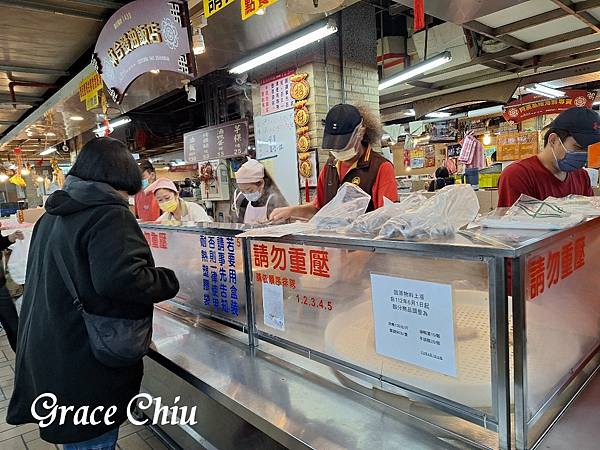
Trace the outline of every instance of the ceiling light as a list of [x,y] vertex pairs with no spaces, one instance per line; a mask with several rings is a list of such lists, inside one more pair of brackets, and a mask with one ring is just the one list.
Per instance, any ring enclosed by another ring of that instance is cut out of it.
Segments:
[[452,56],[450,52],[446,51],[434,57],[408,68],[400,73],[386,80],[382,80],[379,85],[379,89],[380,91],[388,88],[392,86],[406,81],[451,61],[452,60]]
[[256,15],[262,16],[265,15],[266,12],[264,8],[261,8],[256,11]]
[[198,55],[205,53],[206,49],[204,39],[200,29],[198,29],[196,33],[195,31],[192,38],[193,54]]
[[403,114],[406,116],[412,116],[412,117],[416,116],[416,113],[414,109],[410,109],[408,110]]
[[41,152],[40,153],[41,156],[46,156],[51,154],[57,151],[58,150],[54,147],[51,147]]
[[476,117],[491,115],[498,115],[503,113],[503,107],[504,106],[500,105],[499,106],[495,106],[486,108],[483,108],[467,112],[467,117],[471,118]]
[[45,135],[43,136],[52,137],[56,136],[56,134],[52,132],[47,132],[43,134]]
[[426,117],[431,118],[446,118],[451,116],[452,114],[448,112],[441,112],[437,111],[439,112],[433,112],[426,115]]
[[532,93],[542,96],[550,98],[559,98],[565,96],[565,92],[555,89],[539,84],[534,84],[534,86],[526,88],[526,91]]
[[1,182],[5,183],[4,182],[8,181],[9,177],[6,173],[0,173],[0,182]]
[[230,69],[230,73],[237,74],[241,74],[275,59],[292,52],[337,32],[337,27],[333,21],[330,21],[325,24],[321,23],[314,27],[310,27],[303,31],[301,35],[291,39],[275,48],[243,62],[238,63],[234,67]]
[[150,70],[151,73],[155,75],[159,74],[160,72],[160,70],[158,69],[154,69]]
[[[119,119],[112,123],[109,123],[109,129],[113,129],[131,122],[131,119],[127,117],[122,117],[124,118]],[[93,131],[94,133],[98,135],[98,134],[102,134],[106,131],[107,127],[105,126],[101,126],[94,130]]]
[[38,176],[36,179],[37,182],[39,183],[44,182],[44,178],[42,176]]
[[26,176],[30,175],[30,170],[26,167],[24,167],[21,171],[21,175]]
[[83,117],[79,116],[72,116],[71,115],[70,120],[75,121],[83,121],[84,119]]
[[483,138],[483,145],[488,146],[491,144],[491,135],[488,133],[486,133]]

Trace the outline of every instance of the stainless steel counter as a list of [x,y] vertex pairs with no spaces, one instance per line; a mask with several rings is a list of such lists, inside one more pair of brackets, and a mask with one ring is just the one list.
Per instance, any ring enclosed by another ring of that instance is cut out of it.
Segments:
[[[322,374],[315,374],[315,366],[308,371],[265,351],[270,345],[261,343],[262,349],[251,350],[247,345],[245,335],[224,327],[220,329],[225,335],[202,326],[191,327],[157,308],[155,312],[154,344],[155,348],[149,357],[168,367],[175,377],[181,378],[279,443],[288,448],[345,449],[391,449],[416,450],[462,448],[484,448],[468,444],[457,436],[419,420],[364,395],[335,383],[330,370],[323,366]],[[283,352],[278,348],[272,348],[276,352]],[[290,354],[290,358],[303,358]]]

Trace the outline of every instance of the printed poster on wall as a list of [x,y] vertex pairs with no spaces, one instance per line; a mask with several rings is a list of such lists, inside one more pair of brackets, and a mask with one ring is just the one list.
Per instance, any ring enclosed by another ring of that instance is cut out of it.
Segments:
[[448,284],[432,283],[371,273],[373,308],[375,328],[376,352],[384,356],[399,360],[440,373],[457,377],[453,308],[452,286]]
[[294,74],[294,70],[290,70],[264,79],[260,81],[261,114],[265,115],[281,111],[287,109],[293,108],[295,101],[290,95],[291,83],[290,76]]

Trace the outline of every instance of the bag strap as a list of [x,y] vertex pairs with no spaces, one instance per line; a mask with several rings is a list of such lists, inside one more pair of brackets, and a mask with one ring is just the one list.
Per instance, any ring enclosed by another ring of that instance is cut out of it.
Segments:
[[60,253],[56,253],[55,261],[57,265],[58,269],[66,287],[73,299],[72,305],[73,304],[77,311],[81,312],[83,310],[83,306],[79,299],[75,286],[66,266],[66,265],[62,256]]

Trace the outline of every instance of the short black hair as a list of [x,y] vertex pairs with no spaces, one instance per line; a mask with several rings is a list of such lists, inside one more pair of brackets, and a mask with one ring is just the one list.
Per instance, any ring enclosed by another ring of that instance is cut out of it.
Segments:
[[549,138],[552,133],[554,133],[558,135],[561,140],[562,141],[563,141],[571,135],[569,131],[560,129],[556,129],[550,128],[546,133],[544,137],[544,146],[545,148],[548,144]]
[[435,177],[438,178],[448,178],[449,176],[449,172],[447,168],[445,167],[438,167],[435,172]]
[[141,172],[127,146],[120,141],[109,137],[94,138],[84,145],[68,175],[72,175],[84,180],[106,183],[118,191],[124,191],[131,195],[135,195],[141,190],[142,184]]
[[146,171],[147,171],[151,173],[155,173],[155,169],[152,163],[148,160],[147,159],[143,159],[138,162],[138,165],[142,173]]

